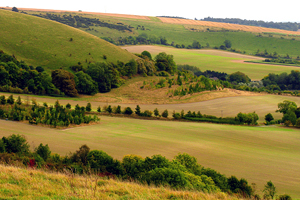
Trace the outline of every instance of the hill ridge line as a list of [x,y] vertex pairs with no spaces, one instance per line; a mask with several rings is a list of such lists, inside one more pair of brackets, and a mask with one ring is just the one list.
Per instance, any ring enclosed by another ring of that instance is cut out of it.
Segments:
[[[26,11],[49,12],[66,13],[76,13],[91,14],[107,16],[118,17],[127,18],[138,19],[151,20],[150,17],[146,16],[136,15],[127,14],[111,13],[93,12],[84,11],[80,11],[62,10],[48,9],[30,8],[18,8],[18,10],[22,11]],[[0,7],[0,9],[10,10],[13,8],[11,7]]]

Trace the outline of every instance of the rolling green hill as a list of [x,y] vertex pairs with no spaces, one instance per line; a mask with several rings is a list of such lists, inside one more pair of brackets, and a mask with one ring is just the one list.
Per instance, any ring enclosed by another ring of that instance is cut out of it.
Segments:
[[47,69],[56,69],[61,67],[66,68],[72,65],[76,65],[80,61],[84,66],[91,62],[104,61],[103,55],[107,55],[107,61],[111,62],[115,62],[118,60],[125,62],[135,57],[134,55],[126,51],[99,38],[77,29],[49,20],[20,13],[12,12],[13,11],[0,10],[0,50],[2,50],[6,53],[13,55],[19,60],[25,61],[28,65],[39,66],[43,66]]
[[[47,13],[58,15],[63,18],[63,15],[79,16],[84,18],[99,19],[99,21],[116,25],[124,25],[132,28],[132,31],[124,31],[101,26],[102,25],[90,25],[87,27],[81,26],[77,28],[101,38],[108,37],[114,40],[119,45],[120,36],[122,38],[133,36],[136,37],[142,34],[149,40],[152,38],[154,40],[161,37],[166,38],[168,44],[172,44],[185,45],[185,47],[192,44],[194,40],[199,41],[202,46],[209,46],[210,48],[219,47],[226,39],[230,40],[234,49],[247,52],[245,54],[255,54],[259,48],[262,53],[266,50],[270,53],[277,52],[279,55],[284,56],[288,55],[295,58],[300,55],[300,49],[298,48],[300,44],[300,37],[295,31],[295,35],[291,34],[275,33],[276,29],[271,32],[251,32],[235,30],[229,30],[220,26],[220,27],[205,26],[189,24],[179,24],[163,23],[158,17],[148,17],[148,20],[143,18],[139,19],[124,17],[121,15],[117,16],[105,16],[105,14],[72,12],[55,12],[47,11]],[[46,12],[30,11],[25,11],[29,14],[41,14],[45,16]],[[191,24],[194,20],[188,20]],[[252,27],[254,29],[260,27]]]

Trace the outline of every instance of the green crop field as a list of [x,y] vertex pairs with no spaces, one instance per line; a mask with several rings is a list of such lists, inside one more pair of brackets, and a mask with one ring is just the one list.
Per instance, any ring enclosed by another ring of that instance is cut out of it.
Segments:
[[177,65],[180,64],[186,64],[196,66],[202,71],[208,70],[212,70],[221,72],[225,72],[229,74],[235,72],[240,71],[248,75],[251,79],[256,80],[260,80],[264,77],[270,73],[278,74],[284,72],[290,73],[292,69],[293,70],[299,70],[300,68],[295,66],[272,65],[262,64],[243,62],[244,61],[254,60],[258,60],[262,58],[257,57],[234,53],[218,50],[196,50],[178,49],[169,47],[148,45],[143,45],[139,46],[127,46],[123,48],[133,53],[140,53],[145,50],[149,51],[153,57],[160,52],[165,52],[174,56],[174,59]]
[[172,158],[179,153],[185,152],[196,157],[201,165],[215,169],[228,176],[233,175],[246,178],[251,183],[256,183],[259,194],[265,183],[270,180],[274,183],[278,190],[278,194],[288,193],[294,198],[300,198],[300,192],[299,187],[300,175],[299,171],[300,163],[300,148],[298,142],[300,138],[298,129],[275,127],[255,127],[239,126],[221,125],[201,123],[181,122],[143,120],[102,116],[100,124],[96,125],[60,130],[31,125],[15,122],[0,120],[0,136],[7,136],[11,134],[22,134],[26,136],[32,148],[37,147],[40,143],[48,144],[53,153],[58,153],[65,155],[78,149],[82,144],[86,144],[92,149],[98,149],[106,152],[115,158],[119,159],[128,154],[134,154],[144,156],[151,156],[155,154],[161,154],[168,158]]
[[2,50],[6,53],[13,55],[19,60],[23,60],[26,64],[35,66],[44,66],[48,69],[57,69],[61,67],[67,68],[80,62],[84,65],[86,65],[90,62],[104,61],[103,56],[105,53],[108,61],[115,62],[118,60],[125,62],[135,57],[135,56],[99,38],[77,29],[55,22],[37,17],[5,10],[0,10],[0,50]]

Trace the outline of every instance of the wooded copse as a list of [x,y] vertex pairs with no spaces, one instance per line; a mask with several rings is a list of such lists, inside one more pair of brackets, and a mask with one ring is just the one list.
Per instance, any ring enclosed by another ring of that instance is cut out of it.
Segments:
[[31,66],[27,66],[24,62],[18,62],[14,56],[10,56],[2,51],[0,51],[0,91],[17,93],[38,94],[45,94],[57,96],[77,96],[78,92],[85,94],[94,94],[98,92],[108,92],[113,88],[119,87],[126,81],[121,77],[131,77],[138,74],[145,76],[152,75],[157,71],[163,70],[169,73],[173,73],[177,71],[176,64],[173,60],[172,56],[165,53],[160,53],[154,61],[149,59],[147,56],[140,55],[140,58],[136,60],[132,59],[126,63],[119,61],[116,64],[107,62],[97,63],[91,63],[86,69],[79,62],[78,65],[72,66],[70,68],[74,73],[61,69],[53,70],[51,73],[51,77],[44,71],[43,67],[39,66],[35,68]]
[[16,102],[12,94],[6,99],[4,95],[0,97],[0,119],[7,119],[15,121],[27,121],[31,124],[36,124],[34,125],[42,124],[47,125],[54,128],[59,127],[67,127],[71,125],[89,124],[91,122],[97,122],[100,120],[95,114],[93,117],[90,115],[86,115],[86,107],[81,107],[77,104],[73,110],[70,105],[62,106],[57,100],[54,106],[48,106],[45,102],[42,107],[38,105],[34,99],[30,106],[28,101],[27,104],[23,103],[19,96]]

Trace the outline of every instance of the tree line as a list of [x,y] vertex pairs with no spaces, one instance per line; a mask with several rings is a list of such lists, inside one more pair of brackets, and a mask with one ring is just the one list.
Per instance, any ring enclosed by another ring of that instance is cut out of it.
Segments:
[[299,83],[300,77],[300,72],[293,70],[289,74],[285,72],[280,74],[270,73],[261,80],[259,81],[253,81],[245,74],[241,72],[236,72],[229,74],[222,72],[217,72],[208,70],[203,72],[197,67],[188,65],[178,65],[178,70],[190,72],[198,76],[201,75],[205,76],[209,78],[219,79],[222,87],[227,88],[231,88],[239,90],[258,92],[264,92],[280,94],[288,94],[298,96],[299,94],[298,90],[300,90]]
[[300,23],[292,22],[267,22],[260,20],[248,20],[236,18],[216,18],[208,17],[201,20],[206,21],[219,22],[236,24],[245,25],[256,26],[270,28],[281,29],[285,30],[298,31],[298,30],[300,27]]
[[100,120],[95,114],[93,117],[90,115],[86,115],[86,111],[90,111],[90,105],[86,107],[81,107],[77,104],[74,109],[71,109],[70,103],[65,106],[61,105],[57,100],[54,106],[49,106],[45,102],[42,107],[38,105],[35,100],[32,101],[32,105],[24,104],[19,96],[17,100],[14,99],[12,94],[6,99],[4,95],[0,97],[0,119],[7,119],[15,121],[27,121],[31,124],[42,124],[47,125],[54,128],[59,127],[67,127],[71,125],[89,124],[91,122],[97,122]]
[[44,14],[38,13],[40,14],[33,14],[31,15],[43,18],[48,19],[62,23],[76,28],[90,28],[91,26],[95,26],[106,27],[111,29],[115,29],[119,31],[125,31],[132,32],[133,27],[125,25],[121,23],[114,24],[105,22],[100,20],[96,18],[92,18],[84,17],[77,15],[70,15],[72,14],[67,15],[65,14],[61,16],[61,15],[54,14],[48,13]]
[[[2,161],[7,164],[14,164],[19,163],[32,168],[40,168],[55,171],[63,172],[67,170],[72,173],[81,174],[88,174],[92,173],[102,177],[117,177],[122,180],[133,180],[147,185],[164,186],[168,186],[174,189],[209,192],[208,193],[220,192],[220,191],[239,196],[239,197],[260,199],[260,197],[244,178],[239,179],[235,176],[226,176],[213,169],[204,167],[198,164],[196,158],[185,153],[180,153],[171,160],[161,155],[154,155],[150,157],[143,157],[136,155],[125,155],[121,161],[115,159],[102,150],[91,150],[87,145],[83,145],[76,151],[66,156],[61,156],[58,154],[53,154],[49,146],[41,144],[32,151],[30,151],[30,146],[24,136],[14,134],[0,139],[0,157]],[[264,198],[273,198],[277,192],[276,188],[272,182],[268,181],[264,188]],[[280,195],[283,197],[291,197],[288,195]]]

